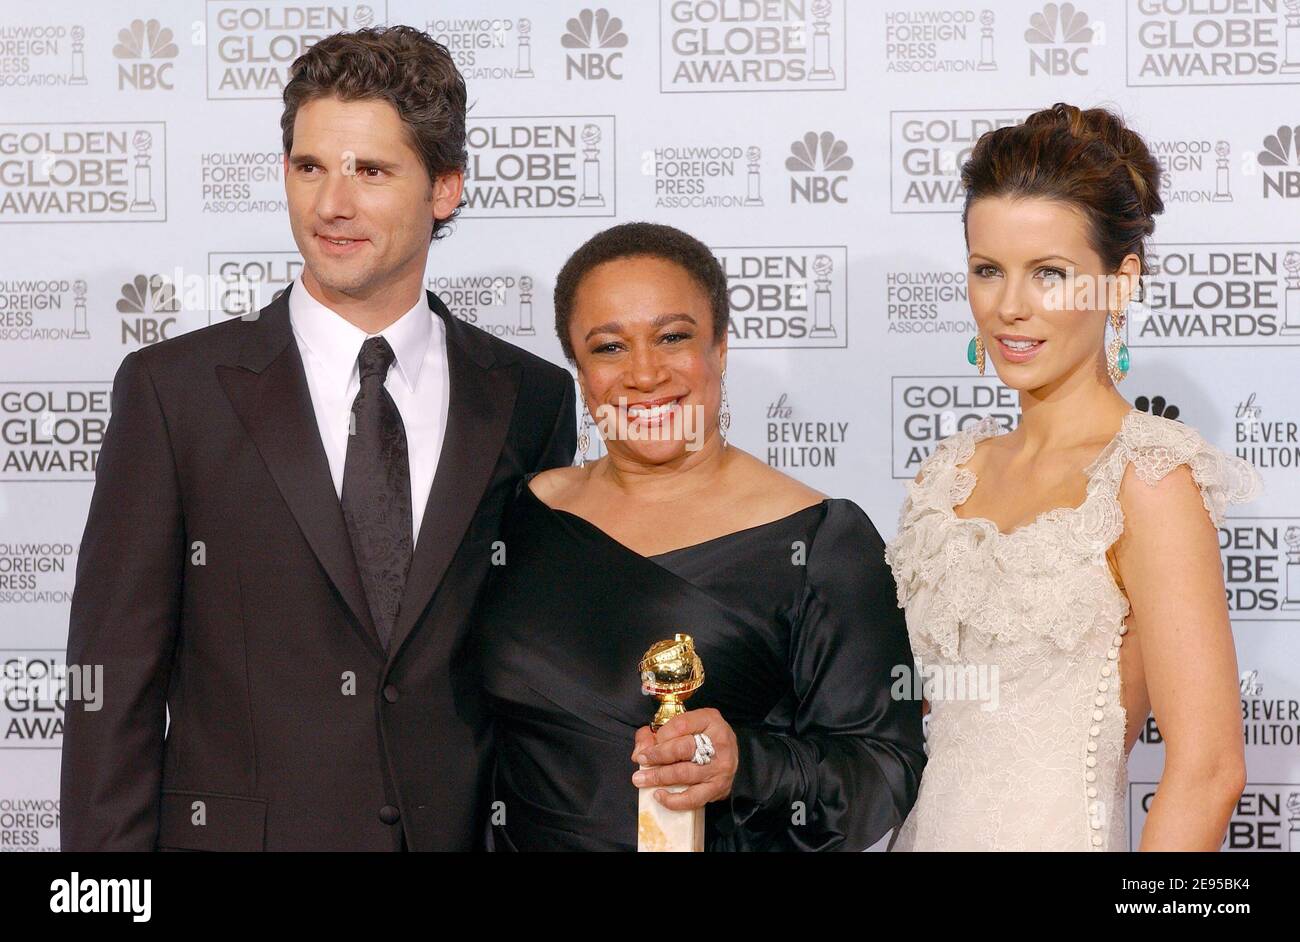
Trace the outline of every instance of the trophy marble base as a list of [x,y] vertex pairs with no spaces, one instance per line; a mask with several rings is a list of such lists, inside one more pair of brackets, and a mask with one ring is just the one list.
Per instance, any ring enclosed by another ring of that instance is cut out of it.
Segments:
[[[704,808],[683,811],[667,809],[654,798],[655,787],[639,788],[638,827],[638,852],[704,852]],[[666,789],[671,792],[682,792],[686,786],[676,786]]]

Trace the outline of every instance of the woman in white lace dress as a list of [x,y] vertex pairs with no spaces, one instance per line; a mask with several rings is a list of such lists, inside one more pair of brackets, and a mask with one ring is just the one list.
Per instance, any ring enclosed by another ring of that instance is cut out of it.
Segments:
[[1211,446],[1188,424],[1132,408],[1114,386],[1129,368],[1120,332],[1129,301],[1146,271],[1144,243],[1160,210],[1159,167],[1139,137],[1109,111],[1058,105],[981,137],[962,169],[969,297],[978,333],[968,353],[981,372],[989,359],[1002,382],[1019,392],[1021,416],[1011,431],[995,416],[965,425],[938,444],[909,486],[896,537],[886,546],[929,709],[929,758],[916,804],[893,840],[894,850],[1126,850],[1126,757],[1151,712],[1165,741],[1165,765],[1142,832],[1141,849],[1218,849],[1245,777],[1237,669],[1215,530],[1229,503],[1253,498],[1261,486],[1252,466]]

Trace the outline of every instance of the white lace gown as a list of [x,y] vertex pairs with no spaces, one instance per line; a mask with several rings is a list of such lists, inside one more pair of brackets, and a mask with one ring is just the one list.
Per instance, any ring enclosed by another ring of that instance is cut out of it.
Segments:
[[1221,523],[1227,504],[1252,499],[1262,490],[1259,475],[1249,463],[1218,450],[1185,424],[1135,410],[1126,415],[1119,431],[1087,469],[1087,496],[1078,507],[1053,509],[1005,535],[987,518],[958,518],[953,509],[971,495],[977,478],[964,467],[978,442],[1001,432],[991,416],[943,440],[921,466],[920,481],[909,482],[897,535],[886,547],[915,656],[925,670],[964,670],[969,680],[982,667],[997,680],[996,699],[934,699],[930,707],[927,762],[915,805],[894,839],[892,850],[1120,850],[1126,847],[1125,713],[1120,695],[1118,657],[1129,607],[1110,571],[1105,555],[1125,526],[1117,494],[1126,468],[1131,463],[1138,479],[1153,485],[1182,463],[1189,466],[1212,521]]

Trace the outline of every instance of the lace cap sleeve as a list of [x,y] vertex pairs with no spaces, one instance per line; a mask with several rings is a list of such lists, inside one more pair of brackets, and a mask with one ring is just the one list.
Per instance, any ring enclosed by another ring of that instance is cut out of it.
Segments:
[[1215,525],[1222,524],[1228,504],[1248,502],[1263,492],[1262,479],[1253,465],[1241,458],[1228,454],[1207,442],[1196,430],[1179,422],[1143,413],[1132,413],[1136,420],[1125,429],[1123,440],[1136,475],[1147,484],[1155,485],[1180,464],[1187,464],[1201,492],[1204,505]]
[[938,441],[930,454],[920,464],[918,470],[919,483],[926,483],[941,470],[960,464],[969,459],[975,443],[983,438],[996,433],[999,429],[996,420],[992,417],[985,417],[979,421],[955,432]]
[[906,496],[899,510],[896,536],[886,544],[885,557],[896,581],[898,605],[902,607],[920,589],[944,540],[944,515],[954,504],[964,500],[973,484],[973,476],[956,467],[969,459],[978,440],[997,433],[998,425],[993,417],[986,418],[939,441],[930,455],[921,462],[917,480],[906,480]]

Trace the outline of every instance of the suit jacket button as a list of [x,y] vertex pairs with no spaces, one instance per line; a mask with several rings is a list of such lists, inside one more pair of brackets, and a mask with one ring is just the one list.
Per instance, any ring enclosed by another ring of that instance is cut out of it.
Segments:
[[390,805],[386,805],[379,810],[379,817],[382,823],[389,825],[394,825],[400,820],[400,812],[398,808]]
[[399,697],[399,691],[394,685],[388,684],[383,689],[383,695],[386,701],[390,703],[394,703],[398,701]]

